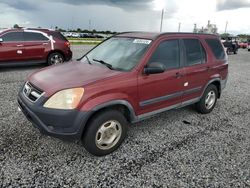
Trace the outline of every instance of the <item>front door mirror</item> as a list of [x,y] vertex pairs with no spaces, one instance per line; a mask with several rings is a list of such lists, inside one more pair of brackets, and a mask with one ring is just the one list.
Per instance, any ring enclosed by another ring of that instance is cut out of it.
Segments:
[[144,73],[148,75],[149,74],[154,74],[163,73],[165,71],[165,67],[162,63],[156,62],[152,62],[154,63],[151,63],[144,68]]
[[0,43],[4,41],[2,40],[4,39],[0,38]]

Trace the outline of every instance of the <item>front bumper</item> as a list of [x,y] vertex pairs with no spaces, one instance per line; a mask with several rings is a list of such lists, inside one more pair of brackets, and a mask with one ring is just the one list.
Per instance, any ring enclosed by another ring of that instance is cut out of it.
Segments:
[[28,120],[37,128],[39,129],[41,133],[61,139],[66,140],[80,140],[82,135],[83,130],[87,121],[90,116],[91,112],[84,112],[76,110],[61,110],[44,108],[43,105],[47,98],[42,97],[34,103],[29,101],[24,95],[22,91],[20,91],[17,99],[19,107]]

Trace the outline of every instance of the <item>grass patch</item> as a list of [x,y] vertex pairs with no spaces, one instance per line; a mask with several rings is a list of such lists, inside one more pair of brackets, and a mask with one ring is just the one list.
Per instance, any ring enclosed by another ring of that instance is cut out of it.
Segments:
[[105,39],[101,38],[74,38],[71,37],[67,38],[67,40],[74,41],[80,40],[83,41],[83,40],[90,41],[102,41]]
[[87,42],[81,41],[74,41],[72,42],[71,40],[70,44],[73,45],[96,45],[100,43],[102,41],[98,42],[89,42],[85,41]]

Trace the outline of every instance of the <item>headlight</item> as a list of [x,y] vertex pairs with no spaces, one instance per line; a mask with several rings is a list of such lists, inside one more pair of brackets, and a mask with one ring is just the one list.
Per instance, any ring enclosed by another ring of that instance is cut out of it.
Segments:
[[56,93],[51,97],[50,97],[44,105],[44,107],[48,108],[57,109],[75,109],[78,105],[84,93],[84,88],[71,88],[73,89],[68,89],[60,91]]

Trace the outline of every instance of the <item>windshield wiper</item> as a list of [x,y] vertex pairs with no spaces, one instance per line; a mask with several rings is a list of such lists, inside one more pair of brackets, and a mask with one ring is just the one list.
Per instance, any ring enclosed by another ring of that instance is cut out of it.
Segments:
[[113,70],[113,68],[111,64],[104,62],[106,61],[101,60],[93,59],[93,61],[98,62],[106,66],[110,69]]
[[87,55],[85,56],[89,64],[92,64],[89,59]]

